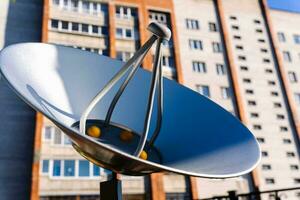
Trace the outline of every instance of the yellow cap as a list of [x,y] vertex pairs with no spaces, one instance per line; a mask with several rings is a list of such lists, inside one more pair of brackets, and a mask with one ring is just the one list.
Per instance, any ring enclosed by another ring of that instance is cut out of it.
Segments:
[[133,139],[134,135],[132,132],[125,130],[121,131],[121,132],[119,136],[122,141],[127,142],[131,141]]
[[147,155],[146,151],[143,150],[140,155],[139,157],[142,159],[147,160],[148,155]]
[[87,133],[88,135],[92,137],[99,138],[101,134],[101,129],[99,127],[95,126],[92,126],[88,128]]

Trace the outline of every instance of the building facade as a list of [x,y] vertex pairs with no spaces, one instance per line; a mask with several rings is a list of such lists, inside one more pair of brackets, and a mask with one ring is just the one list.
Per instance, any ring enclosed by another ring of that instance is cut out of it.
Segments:
[[[299,119],[300,99],[299,79],[300,71],[297,66],[300,62],[300,29],[297,25],[300,21],[300,14],[270,9],[265,0],[92,0],[44,0],[42,22],[34,21],[40,17],[32,13],[34,24],[42,24],[38,31],[34,29],[21,31],[34,35],[18,41],[39,41],[39,35],[35,35],[40,30],[43,42],[73,47],[127,61],[150,36],[145,27],[153,20],[166,25],[172,30],[172,39],[164,44],[162,51],[163,76],[177,81],[211,99],[240,119],[255,135],[261,145],[262,159],[257,168],[250,174],[232,179],[216,180],[188,177],[172,174],[155,174],[145,177],[134,177],[122,176],[124,199],[138,200],[147,199],[161,200],[166,199],[197,199],[226,194],[230,190],[236,190],[238,194],[252,191],[296,187],[300,185],[299,157],[299,147],[300,125]],[[58,199],[99,199],[99,182],[108,179],[110,172],[94,165],[85,160],[74,151],[68,138],[48,120],[37,113],[35,136],[28,144],[34,143],[34,156],[32,172],[31,199],[53,200]],[[41,9],[41,1],[33,1],[36,5],[17,0],[17,6],[26,6],[31,9]],[[150,71],[154,52],[154,47],[141,65]],[[300,191],[289,193],[287,199],[300,199]],[[0,36],[4,35],[4,27],[0,27]],[[10,15],[1,13],[0,17],[4,19]],[[10,4],[5,1],[0,3],[1,7]],[[12,38],[23,38],[15,34]]]
[[[0,139],[1,143],[0,148],[0,185],[2,186],[0,189],[0,198],[5,200],[10,199],[29,199],[31,190],[30,186],[32,176],[31,171],[33,159],[34,136],[36,112],[21,100],[10,88],[0,76]],[[0,0],[0,50],[6,46],[21,42],[32,41],[39,42],[41,39],[41,34],[42,2],[37,0],[27,0],[14,2],[7,0]]]

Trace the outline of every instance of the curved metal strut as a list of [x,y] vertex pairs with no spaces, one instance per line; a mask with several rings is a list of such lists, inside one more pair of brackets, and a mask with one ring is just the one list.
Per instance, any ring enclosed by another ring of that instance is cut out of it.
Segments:
[[83,113],[80,119],[80,130],[81,134],[85,134],[86,128],[86,121],[88,116],[94,107],[104,96],[126,73],[131,66],[132,68],[120,87],[116,93],[110,105],[107,113],[105,119],[104,124],[109,125],[113,112],[117,103],[124,91],[128,84],[132,79],[140,66],[147,53],[155,42],[156,40],[156,47],[154,60],[153,65],[153,73],[151,78],[151,82],[148,99],[147,106],[146,115],[145,117],[143,131],[141,135],[141,138],[135,151],[133,155],[138,157],[141,153],[145,147],[150,127],[151,118],[152,114],[154,101],[156,91],[157,89],[157,99],[158,97],[157,109],[158,109],[156,126],[153,134],[147,146],[147,150],[152,146],[156,139],[160,131],[162,122],[163,108],[163,82],[161,60],[161,46],[164,39],[169,39],[170,36],[166,37],[164,32],[161,32],[167,30],[160,27],[162,26],[155,23],[151,23],[147,29],[154,33],[149,39],[124,65],[112,78],[92,100]]

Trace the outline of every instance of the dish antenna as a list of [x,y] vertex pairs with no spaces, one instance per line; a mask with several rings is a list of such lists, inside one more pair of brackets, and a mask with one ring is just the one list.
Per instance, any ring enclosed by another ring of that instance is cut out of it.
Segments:
[[[170,39],[171,33],[169,29],[157,23],[151,23],[147,29],[153,34],[146,43],[125,63],[103,56],[63,46],[38,43],[23,43],[10,46],[2,50],[0,54],[0,70],[3,77],[17,94],[28,104],[51,120],[56,125],[71,139],[73,147],[86,159],[101,167],[111,170],[115,173],[130,175],[144,175],[156,172],[168,171],[191,176],[213,178],[224,178],[242,175],[254,169],[260,159],[260,148],[253,134],[235,117],[207,98],[175,82],[162,77],[161,54],[162,41]],[[113,178],[112,180],[101,183],[101,188],[108,192],[101,192],[101,199],[121,199],[120,181]],[[146,71],[139,67],[143,59],[155,42],[156,44],[153,73]]]

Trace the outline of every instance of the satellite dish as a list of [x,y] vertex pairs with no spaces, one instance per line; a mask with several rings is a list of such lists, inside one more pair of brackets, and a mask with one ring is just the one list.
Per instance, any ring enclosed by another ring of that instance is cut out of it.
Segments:
[[[121,174],[132,175],[143,175],[155,172],[168,171],[192,176],[214,178],[223,178],[241,175],[251,171],[260,160],[260,148],[253,134],[238,120],[228,112],[207,98],[173,81],[161,77],[160,54],[160,45],[163,39],[170,39],[170,32],[166,29],[153,23],[148,28],[153,34],[147,43],[126,63],[93,53],[57,45],[37,43],[23,43],[10,46],[2,50],[0,54],[0,67],[2,75],[17,94],[27,103],[47,117],[71,138],[74,147],[83,157],[100,166]],[[155,41],[157,41],[153,73],[138,67],[146,54]],[[85,130],[95,126],[101,129],[101,136],[97,138],[87,135]],[[140,158],[144,149],[147,153],[147,159]],[[111,115],[107,116],[109,109]]]

